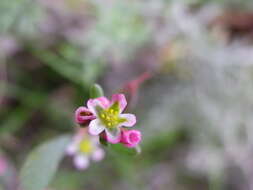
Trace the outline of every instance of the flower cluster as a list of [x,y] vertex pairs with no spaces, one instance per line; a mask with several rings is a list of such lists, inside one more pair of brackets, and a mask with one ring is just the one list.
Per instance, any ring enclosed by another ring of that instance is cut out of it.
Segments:
[[127,106],[127,102],[124,94],[114,94],[110,101],[105,97],[101,97],[93,99],[89,99],[87,103],[87,107],[82,106],[77,109],[75,113],[75,121],[79,124],[84,126],[88,126],[88,132],[92,135],[98,136],[102,137],[110,143],[114,144],[121,143],[127,147],[132,148],[137,146],[141,140],[141,135],[140,131],[136,130],[127,130],[126,128],[134,126],[136,122],[136,118],[135,115],[128,113],[122,113]]

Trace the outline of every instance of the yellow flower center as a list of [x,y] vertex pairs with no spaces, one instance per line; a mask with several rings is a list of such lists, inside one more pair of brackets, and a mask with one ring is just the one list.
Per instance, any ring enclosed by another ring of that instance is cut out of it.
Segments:
[[124,118],[120,118],[119,115],[119,111],[120,111],[119,107],[119,103],[115,102],[112,106],[107,109],[101,110],[99,110],[99,117],[100,119],[103,123],[108,129],[112,129],[116,127],[119,124],[127,120]]
[[80,152],[88,154],[92,152],[93,148],[91,141],[89,139],[85,139],[81,141],[79,147]]

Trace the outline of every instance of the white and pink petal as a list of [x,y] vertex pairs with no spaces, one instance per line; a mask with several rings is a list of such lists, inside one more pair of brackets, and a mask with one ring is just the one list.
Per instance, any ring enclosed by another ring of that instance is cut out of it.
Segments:
[[120,114],[120,118],[125,118],[123,119],[127,120],[120,124],[122,125],[120,126],[131,127],[136,124],[136,116],[134,114],[130,114],[126,113],[127,114]]
[[88,130],[91,135],[98,135],[104,131],[105,130],[105,126],[103,125],[99,119],[95,119],[91,121],[89,125],[89,130]]

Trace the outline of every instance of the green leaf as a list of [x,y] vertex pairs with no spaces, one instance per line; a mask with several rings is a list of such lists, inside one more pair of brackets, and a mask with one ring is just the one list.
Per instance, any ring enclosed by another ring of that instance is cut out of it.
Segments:
[[67,145],[70,141],[70,136],[68,135],[65,135],[61,136],[44,143],[31,152],[24,164],[21,170],[20,177],[21,185],[21,189],[28,190],[41,190],[45,189],[50,182],[50,181],[53,177],[61,160],[64,155],[65,150]]
[[110,144],[110,146],[108,147],[110,147],[112,151],[116,152],[122,155],[131,156],[135,156],[139,154],[140,154],[141,150],[139,146],[134,148],[128,148],[124,146],[121,144]]
[[97,84],[95,84],[91,86],[90,91],[90,98],[97,98],[103,96],[104,96],[104,94],[103,90],[101,86]]

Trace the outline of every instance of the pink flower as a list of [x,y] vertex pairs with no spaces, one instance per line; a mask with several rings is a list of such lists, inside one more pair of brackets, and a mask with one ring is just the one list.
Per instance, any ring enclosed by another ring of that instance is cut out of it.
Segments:
[[79,133],[75,136],[74,136],[73,140],[69,145],[66,150],[66,153],[71,156],[74,156],[74,164],[76,168],[82,170],[86,169],[89,165],[90,164],[90,160],[97,162],[102,160],[104,157],[105,153],[103,149],[99,147],[99,137],[90,136],[82,132],[80,133]]
[[131,148],[135,147],[140,143],[141,139],[142,135],[141,137],[141,132],[137,130],[122,130],[121,134],[121,138],[120,142],[125,146],[129,148]]
[[92,120],[96,118],[88,109],[89,108],[87,108],[83,106],[79,107],[75,112],[75,119],[76,123],[77,123],[81,125],[85,125],[87,124]]
[[105,132],[107,140],[111,143],[117,143],[119,142],[121,138],[121,134],[120,129],[122,126],[127,127],[131,127],[136,123],[136,119],[135,115],[127,113],[126,114],[122,114],[122,113],[126,107],[127,103],[125,96],[122,94],[114,94],[110,102],[106,97],[101,97],[93,99],[89,99],[87,103],[87,106],[90,112],[95,116],[96,116],[96,119],[92,120],[89,125],[89,133],[92,135],[98,135],[102,133],[103,132]]

